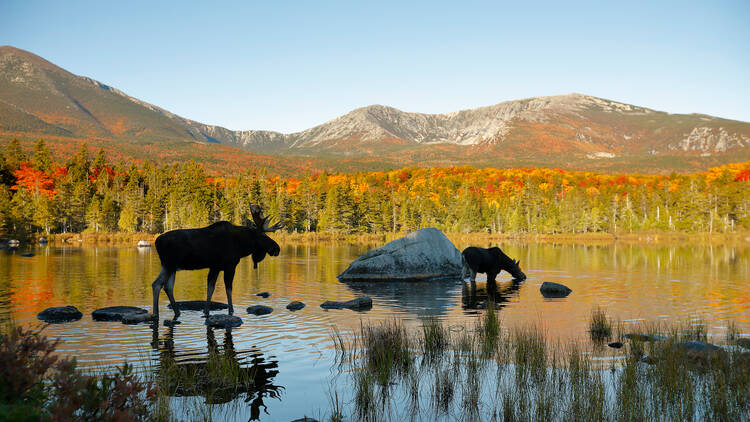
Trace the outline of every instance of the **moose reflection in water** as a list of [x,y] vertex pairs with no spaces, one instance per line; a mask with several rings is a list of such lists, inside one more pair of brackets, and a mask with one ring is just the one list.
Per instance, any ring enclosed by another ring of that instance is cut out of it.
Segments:
[[509,302],[511,297],[516,296],[522,284],[522,280],[516,279],[512,279],[508,284],[504,284],[500,286],[495,282],[488,282],[483,286],[477,286],[477,283],[463,283],[461,296],[463,309],[471,310],[482,309],[486,309],[490,301],[495,304],[497,310],[503,307]]
[[269,414],[263,398],[281,399],[284,387],[273,384],[273,379],[278,373],[278,361],[268,360],[259,351],[236,352],[230,328],[226,330],[222,347],[217,344],[213,328],[206,327],[207,355],[200,352],[176,352],[174,346],[175,326],[170,326],[164,339],[159,339],[158,327],[154,327],[151,346],[158,352],[158,361],[155,369],[158,386],[170,396],[177,397],[204,397],[207,404],[224,404],[244,396],[244,402],[248,404],[250,409],[250,420],[260,420],[260,409]]

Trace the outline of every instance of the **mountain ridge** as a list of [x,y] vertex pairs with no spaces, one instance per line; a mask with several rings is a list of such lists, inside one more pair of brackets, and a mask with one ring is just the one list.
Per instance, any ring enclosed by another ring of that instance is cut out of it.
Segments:
[[[362,107],[306,130],[287,134],[264,130],[233,130],[184,118],[89,77],[76,75],[32,53],[5,45],[0,50],[0,134],[108,140],[124,143],[168,146],[178,143],[220,144],[244,149],[253,153],[320,158],[331,160],[381,160],[394,165],[451,165],[470,164],[482,166],[543,165],[573,168],[606,168],[609,164],[624,165],[629,162],[639,169],[651,158],[661,157],[661,162],[687,160],[696,169],[733,159],[750,157],[750,123],[699,114],[673,114],[577,93],[506,101],[497,104],[439,114],[408,112],[378,104]],[[657,171],[669,171],[656,166]]]

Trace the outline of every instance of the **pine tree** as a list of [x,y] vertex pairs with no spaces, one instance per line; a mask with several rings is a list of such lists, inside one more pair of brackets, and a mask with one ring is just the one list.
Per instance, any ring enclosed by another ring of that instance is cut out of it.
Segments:
[[49,150],[46,145],[43,139],[39,139],[34,148],[34,153],[31,160],[32,166],[36,169],[45,172],[50,172],[52,165],[52,159]]

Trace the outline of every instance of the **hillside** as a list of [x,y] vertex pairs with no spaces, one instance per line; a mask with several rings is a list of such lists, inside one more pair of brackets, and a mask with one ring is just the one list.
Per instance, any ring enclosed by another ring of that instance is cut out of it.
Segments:
[[444,114],[412,113],[381,105],[364,107],[302,132],[287,134],[268,131],[234,131],[189,120],[137,99],[90,78],[75,75],[29,52],[6,46],[0,48],[0,136],[31,140],[42,137],[61,148],[72,141],[87,140],[91,145],[103,147],[124,158],[154,158],[166,160],[203,159],[214,156],[215,167],[225,170],[258,162],[292,172],[296,168],[312,167],[318,169],[373,170],[407,165],[438,166],[471,164],[482,167],[541,166],[609,171],[669,172],[699,170],[725,163],[750,159],[750,123],[697,114],[673,114],[579,94],[532,98],[505,102],[490,106]]

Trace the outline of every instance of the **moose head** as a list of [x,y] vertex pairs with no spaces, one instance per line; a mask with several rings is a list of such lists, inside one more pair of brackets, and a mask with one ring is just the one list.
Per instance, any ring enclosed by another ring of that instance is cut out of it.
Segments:
[[215,223],[207,227],[198,229],[182,229],[166,232],[156,239],[155,244],[161,263],[161,271],[152,285],[154,315],[158,316],[158,296],[163,287],[177,318],[180,313],[173,296],[175,275],[178,270],[192,270],[208,268],[207,289],[207,297],[204,312],[208,314],[211,297],[220,271],[224,271],[224,280],[229,308],[229,314],[233,314],[232,295],[232,283],[236,267],[241,258],[251,255],[255,269],[266,255],[279,256],[280,246],[267,235],[283,227],[281,223],[269,225],[269,218],[263,216],[259,206],[250,205],[252,224],[237,226],[225,221]]
[[259,246],[252,253],[253,267],[257,269],[257,264],[263,260],[267,254],[271,256],[278,256],[280,252],[280,248],[278,244],[265,233],[274,232],[283,227],[282,223],[277,223],[269,227],[269,217],[263,217],[260,207],[256,205],[251,205],[250,210],[252,218],[252,223],[246,219],[246,225],[252,228],[257,233]]

